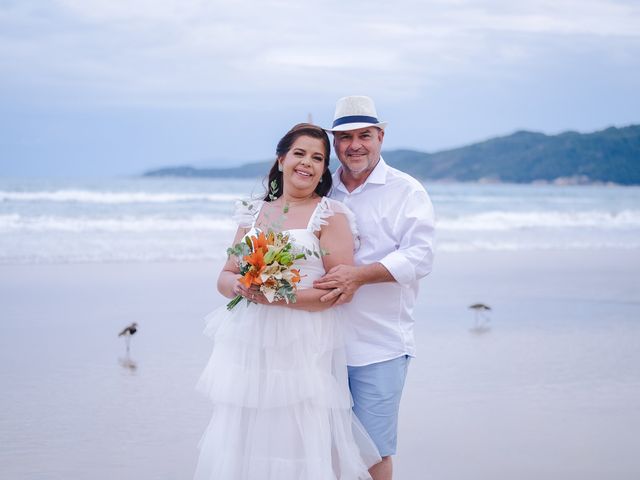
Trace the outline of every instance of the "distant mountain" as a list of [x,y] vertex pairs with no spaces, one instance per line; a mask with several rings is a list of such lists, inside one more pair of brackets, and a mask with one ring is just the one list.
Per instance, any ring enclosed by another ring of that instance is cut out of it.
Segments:
[[[524,183],[537,181],[563,183],[610,182],[626,185],[640,184],[640,124],[621,128],[611,127],[601,131],[587,134],[568,132],[557,135],[546,135],[541,133],[522,131],[459,148],[433,153],[428,153],[410,150],[395,150],[382,152],[388,163],[418,178],[426,180],[459,181],[486,181]],[[267,174],[271,161],[247,164],[239,167],[219,169],[198,169],[186,166],[148,171],[145,176],[222,177],[259,177]]]
[[219,168],[197,168],[190,166],[184,166],[168,167],[149,171],[144,173],[143,176],[154,177],[172,176],[179,177],[210,177],[233,178],[243,178],[247,177],[254,178],[266,175],[271,165],[272,161],[258,162],[245,164],[237,167]]
[[613,182],[620,184],[640,184],[640,125],[610,129],[588,134],[568,132],[552,136],[531,132],[521,131],[505,137],[496,138],[464,147],[431,154],[408,151],[394,151],[384,154],[391,164],[420,178],[439,180],[448,179],[459,181],[491,180],[509,182],[553,181],[560,179],[583,181]]

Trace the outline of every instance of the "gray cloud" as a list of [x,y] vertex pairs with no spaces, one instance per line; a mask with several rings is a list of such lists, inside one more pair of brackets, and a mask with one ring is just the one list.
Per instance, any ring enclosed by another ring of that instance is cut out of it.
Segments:
[[486,65],[499,74],[514,67],[524,72],[535,67],[540,58],[558,55],[558,45],[573,44],[574,51],[590,48],[592,38],[614,58],[635,64],[640,48],[640,8],[632,2],[610,1],[484,1],[326,2],[321,8],[317,2],[260,1],[138,0],[62,0],[3,3],[0,7],[0,69],[4,90],[28,84],[52,91],[52,100],[56,92],[74,89],[80,101],[168,104],[224,104],[233,95],[255,94],[310,93],[319,90],[327,95],[362,88],[365,78],[368,91],[390,91],[408,97],[429,86],[467,75],[476,76]]
[[567,129],[588,131],[614,124],[622,125],[639,122],[640,102],[640,6],[636,0],[458,0],[346,1],[121,0],[0,0],[0,173],[41,172],[132,172],[159,165],[196,162],[209,158],[255,160],[270,156],[276,138],[310,112],[321,125],[330,121],[335,100],[345,94],[367,94],[375,97],[380,115],[391,122],[384,142],[387,148],[409,147],[430,151],[458,145],[523,128],[553,133]]

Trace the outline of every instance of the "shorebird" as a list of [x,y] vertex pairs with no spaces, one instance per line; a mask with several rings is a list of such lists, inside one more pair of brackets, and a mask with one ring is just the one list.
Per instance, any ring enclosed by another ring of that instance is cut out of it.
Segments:
[[118,335],[119,337],[124,336],[126,341],[126,344],[127,352],[129,352],[130,342],[131,336],[135,334],[137,331],[137,324],[138,323],[134,322],[133,323],[123,329]]
[[477,303],[469,306],[468,308],[474,310],[475,314],[474,326],[469,330],[473,333],[481,334],[488,332],[491,328],[488,324],[490,320],[487,314],[487,312],[491,311],[491,307],[482,303]]

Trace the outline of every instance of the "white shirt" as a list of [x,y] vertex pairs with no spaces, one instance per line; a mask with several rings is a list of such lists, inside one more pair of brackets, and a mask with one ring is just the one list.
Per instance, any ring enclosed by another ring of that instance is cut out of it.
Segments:
[[356,266],[379,262],[389,271],[396,281],[365,285],[359,288],[350,303],[343,306],[347,352],[347,364],[354,366],[361,366],[393,359],[403,355],[415,356],[414,322],[412,315],[419,288],[419,280],[431,271],[433,259],[434,211],[430,198],[421,183],[409,175],[389,166],[381,159],[363,184],[349,192],[340,179],[342,166],[333,175],[334,186],[331,197],[342,202],[355,213],[360,239],[360,247],[355,254]]

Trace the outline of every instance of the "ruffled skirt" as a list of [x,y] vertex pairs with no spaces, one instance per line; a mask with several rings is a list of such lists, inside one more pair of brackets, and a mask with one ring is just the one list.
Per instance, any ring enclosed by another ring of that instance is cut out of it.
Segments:
[[343,340],[336,310],[330,309],[323,312],[298,311],[284,307],[240,304],[229,313],[223,306],[208,316],[205,332],[214,339],[213,353],[196,387],[212,400],[214,408],[212,419],[200,442],[200,456],[195,476],[196,480],[352,480],[370,479],[367,468],[381,460],[376,447],[352,413]]

